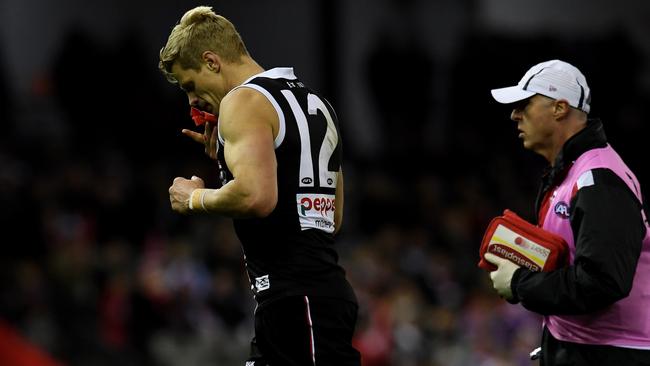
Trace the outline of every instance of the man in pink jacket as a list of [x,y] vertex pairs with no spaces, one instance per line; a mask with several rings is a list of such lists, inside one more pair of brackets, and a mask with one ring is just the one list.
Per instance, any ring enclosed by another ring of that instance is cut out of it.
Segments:
[[490,274],[496,292],[511,303],[520,303],[527,309],[545,316],[540,356],[542,365],[650,365],[650,233],[639,183],[617,153],[608,143],[600,120],[589,118],[591,95],[586,79],[578,69],[564,61],[553,60],[534,65],[515,86],[492,90],[492,96],[500,103],[512,105],[511,119],[516,122],[524,147],[543,156],[551,164],[543,176],[536,203],[537,225],[563,237],[569,245],[570,257],[569,265],[549,272],[534,272],[488,253],[485,258],[499,268]]

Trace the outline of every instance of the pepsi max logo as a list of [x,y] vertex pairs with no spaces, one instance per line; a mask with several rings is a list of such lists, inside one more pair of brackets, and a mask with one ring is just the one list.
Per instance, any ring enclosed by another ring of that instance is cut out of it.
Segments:
[[560,217],[564,219],[568,219],[570,217],[569,210],[569,205],[563,201],[559,201],[554,207],[554,213]]

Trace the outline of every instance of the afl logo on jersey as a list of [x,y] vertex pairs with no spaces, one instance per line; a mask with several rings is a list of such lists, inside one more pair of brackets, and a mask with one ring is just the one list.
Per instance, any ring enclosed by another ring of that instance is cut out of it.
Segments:
[[555,214],[564,219],[568,219],[570,217],[569,210],[569,206],[566,202],[560,201],[555,205],[554,210]]
[[313,180],[311,180],[313,179],[309,177],[305,177],[303,178],[302,178],[301,182],[304,184],[311,184]]

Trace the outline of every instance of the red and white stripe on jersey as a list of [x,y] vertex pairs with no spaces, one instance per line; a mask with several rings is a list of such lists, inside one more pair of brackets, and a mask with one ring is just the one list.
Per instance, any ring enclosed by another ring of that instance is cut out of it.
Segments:
[[306,305],[306,316],[309,327],[310,333],[310,352],[312,359],[312,364],[315,365],[315,346],[314,342],[313,325],[311,317],[310,309],[309,300],[307,296],[304,296],[304,300]]

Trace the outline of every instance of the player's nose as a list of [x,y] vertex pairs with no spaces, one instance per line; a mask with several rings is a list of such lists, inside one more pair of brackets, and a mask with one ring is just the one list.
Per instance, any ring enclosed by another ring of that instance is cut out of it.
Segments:
[[188,101],[189,105],[193,107],[197,107],[199,103],[199,98],[195,95],[192,93],[187,93]]

